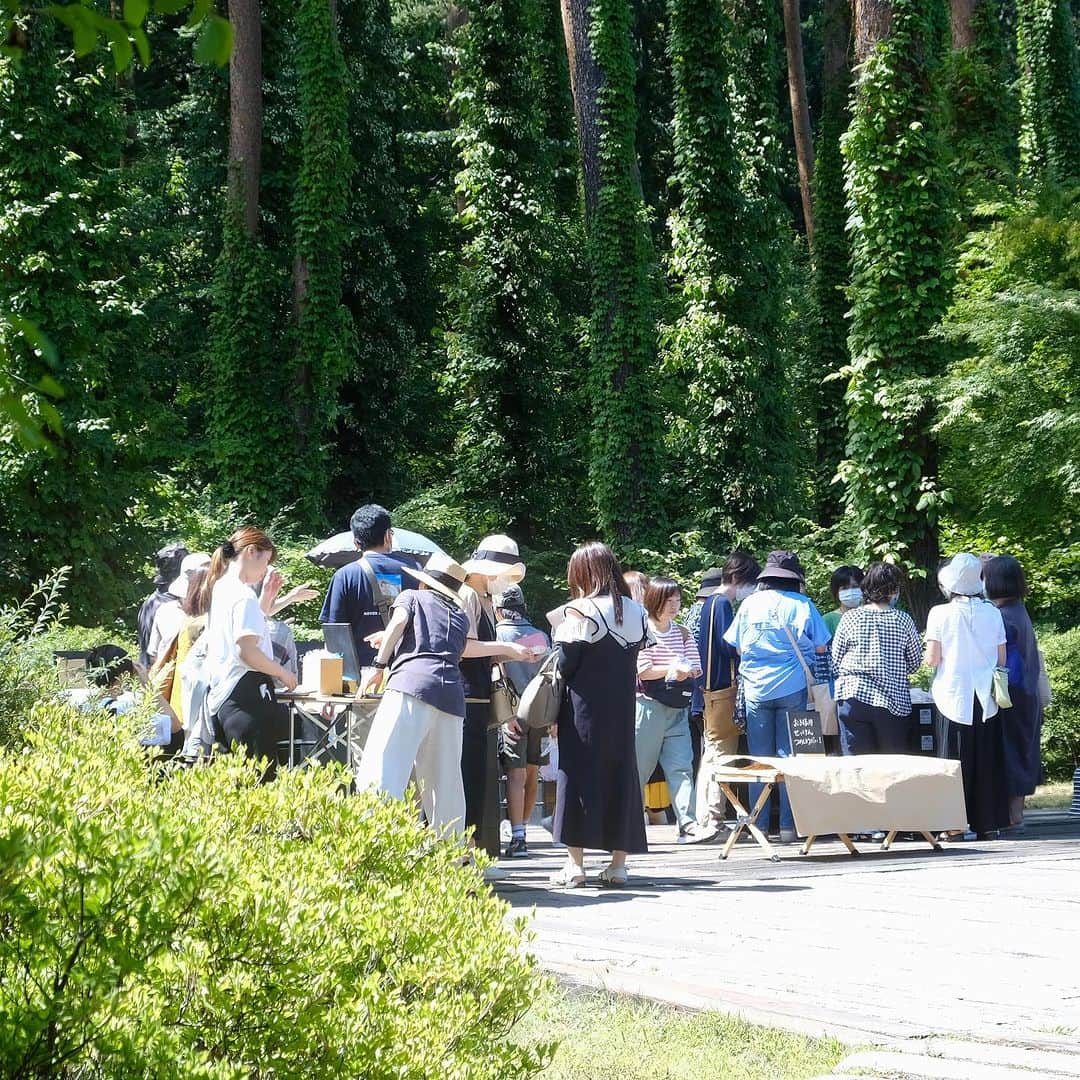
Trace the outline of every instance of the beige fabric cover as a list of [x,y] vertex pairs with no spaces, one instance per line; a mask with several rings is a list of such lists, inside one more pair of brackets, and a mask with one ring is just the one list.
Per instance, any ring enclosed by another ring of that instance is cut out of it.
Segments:
[[[806,756],[787,758],[755,758],[751,760],[780,771],[784,776],[798,833],[803,836],[878,830],[931,831],[966,828],[967,820],[959,761],[908,755],[865,755],[846,757]],[[747,780],[753,780],[752,771],[748,770]],[[742,762],[747,758],[727,759]]]

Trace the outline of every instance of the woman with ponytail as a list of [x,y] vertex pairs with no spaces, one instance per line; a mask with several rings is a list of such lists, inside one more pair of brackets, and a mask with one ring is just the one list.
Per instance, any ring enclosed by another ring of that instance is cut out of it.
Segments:
[[270,759],[269,778],[275,771],[277,744],[284,735],[288,712],[275,700],[274,679],[291,689],[296,688],[296,676],[274,660],[269,626],[254,587],[262,581],[277,550],[267,535],[253,526],[242,527],[213,553],[206,585],[212,597],[206,634],[208,643],[207,662],[210,672],[207,702],[217,740],[228,746],[240,744],[253,756]]

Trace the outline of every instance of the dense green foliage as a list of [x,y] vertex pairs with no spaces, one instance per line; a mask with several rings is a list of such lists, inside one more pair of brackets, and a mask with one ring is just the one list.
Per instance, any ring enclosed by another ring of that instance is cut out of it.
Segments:
[[1049,779],[1071,779],[1075,769],[1080,763],[1080,628],[1074,628],[1064,633],[1040,636],[1040,646],[1043,650],[1053,698],[1044,715],[1042,738],[1044,768]]
[[552,599],[571,544],[599,532],[637,563],[691,577],[735,544],[800,547],[815,570],[880,553],[931,572],[941,546],[1015,551],[1026,561],[1040,609],[1061,622],[1074,616],[1073,543],[1074,220],[1076,44],[1067,3],[975,4],[970,49],[949,50],[945,0],[894,0],[889,32],[852,75],[844,5],[806,0],[801,11],[816,159],[814,252],[801,239],[779,5],[765,0],[588,0],[589,37],[601,70],[595,210],[587,215],[560,7],[538,0],[448,9],[430,0],[262,3],[263,123],[258,228],[248,236],[225,201],[229,118],[228,29],[206,2],[85,0],[50,17],[13,3],[0,68],[0,424],[0,595],[14,600],[56,565],[72,565],[71,607],[88,624],[132,617],[148,555],[165,540],[202,535],[209,546],[245,517],[269,524],[290,553],[342,526],[357,503],[375,499],[463,555],[483,532],[508,529],[524,543]]
[[943,367],[942,348],[929,333],[945,311],[951,279],[950,246],[953,211],[945,145],[940,74],[947,7],[943,0],[893,0],[891,31],[864,61],[857,81],[851,125],[844,139],[851,234],[851,355],[848,389],[849,439],[841,472],[847,486],[847,506],[859,529],[862,556],[932,564],[936,555],[934,528],[942,499],[929,427],[931,418],[927,390]]
[[[560,319],[557,280],[573,272],[573,250],[562,250],[554,186],[549,183],[560,148],[547,137],[542,99],[541,9],[536,0],[506,0],[475,5],[458,38],[459,50],[453,102],[458,118],[457,145],[463,167],[456,179],[464,237],[459,276],[450,297],[455,310],[447,338],[448,366],[441,386],[451,402],[455,433],[453,473],[456,502],[471,507],[479,529],[507,527],[525,541],[557,515],[582,506],[568,500],[561,462],[574,458],[578,441],[568,422],[580,406],[572,355],[575,347]],[[569,112],[568,87],[563,86],[563,104]]]
[[655,258],[635,162],[636,105],[630,7],[622,0],[593,0],[589,6],[588,39],[602,76],[598,94],[600,190],[587,224],[592,297],[588,392],[592,410],[589,476],[599,526],[623,543],[643,537],[656,529],[653,514],[658,497],[660,414],[653,401],[657,347]]
[[1020,71],[1020,97],[1023,122],[1020,137],[1021,160],[1026,173],[1034,179],[1066,183],[1080,181],[1080,66],[1072,14],[1068,0],[1017,0],[1017,48]]
[[37,644],[56,640],[57,580],[15,610],[0,610],[0,890],[6,929],[0,940],[0,1071],[6,1076],[128,1076],[237,1078],[254,1076],[513,1077],[534,1075],[551,1052],[544,1044],[518,1045],[506,1038],[543,984],[520,944],[524,923],[505,926],[506,907],[482,885],[479,869],[461,866],[461,846],[436,841],[405,802],[381,803],[370,796],[344,797],[341,769],[287,770],[271,786],[259,783],[261,770],[238,754],[198,769],[154,764],[136,738],[151,705],[120,719],[103,712],[80,712],[60,701],[51,655]]

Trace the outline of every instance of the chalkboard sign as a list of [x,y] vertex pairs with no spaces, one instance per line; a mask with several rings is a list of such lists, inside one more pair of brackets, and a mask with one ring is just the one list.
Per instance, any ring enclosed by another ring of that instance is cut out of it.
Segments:
[[826,752],[819,713],[812,710],[788,710],[787,719],[792,755],[822,755]]

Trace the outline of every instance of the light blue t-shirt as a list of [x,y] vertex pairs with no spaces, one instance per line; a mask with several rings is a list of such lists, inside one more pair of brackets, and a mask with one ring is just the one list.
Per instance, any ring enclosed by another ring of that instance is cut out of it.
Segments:
[[739,677],[743,684],[747,700],[755,702],[767,701],[797,693],[807,686],[804,671],[793,651],[784,624],[789,627],[812,672],[816,647],[827,645],[831,635],[820,613],[812,601],[800,593],[784,590],[768,590],[753,593],[742,602],[723,639],[740,651]]

